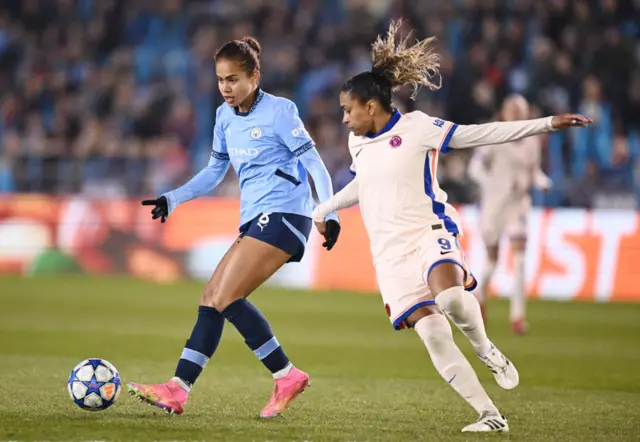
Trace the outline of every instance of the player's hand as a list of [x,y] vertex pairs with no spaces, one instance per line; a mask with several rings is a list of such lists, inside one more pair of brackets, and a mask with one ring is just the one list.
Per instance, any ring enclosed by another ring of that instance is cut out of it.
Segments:
[[577,114],[562,114],[553,117],[551,122],[553,130],[561,130],[573,127],[581,127],[586,128],[589,124],[593,123],[593,119]]
[[536,174],[534,183],[537,188],[543,191],[547,191],[551,189],[553,185],[552,181],[547,175],[543,173],[538,173],[540,174]]
[[320,233],[322,233],[325,238],[325,242],[321,245],[329,251],[333,248],[337,241],[341,230],[341,227],[338,221],[331,219],[321,224],[324,224],[323,228],[324,232],[320,232],[320,228],[316,222],[316,225]]
[[165,196],[162,196],[154,200],[143,200],[142,203],[143,206],[155,206],[151,212],[153,220],[160,218],[162,223],[165,223],[167,218],[169,214],[168,206],[168,202]]

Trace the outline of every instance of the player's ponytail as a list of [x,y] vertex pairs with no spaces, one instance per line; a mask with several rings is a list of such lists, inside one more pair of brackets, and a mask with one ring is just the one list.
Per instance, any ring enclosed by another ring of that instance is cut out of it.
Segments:
[[261,51],[261,46],[256,38],[246,36],[239,40],[233,40],[226,43],[216,52],[215,57],[216,60],[224,59],[236,61],[241,63],[243,71],[247,73],[250,76],[260,70],[260,64],[259,55]]
[[402,20],[392,21],[385,37],[379,35],[371,47],[372,61],[372,67],[370,71],[359,74],[347,81],[342,87],[342,91],[351,93],[364,102],[374,99],[379,100],[385,110],[389,112],[393,110],[391,98],[391,93],[407,83],[413,87],[412,100],[416,97],[421,87],[425,86],[432,90],[438,90],[441,86],[441,77],[439,73],[439,55],[434,52],[433,44],[435,37],[429,38],[410,44],[411,34],[396,43],[396,36],[402,24]]

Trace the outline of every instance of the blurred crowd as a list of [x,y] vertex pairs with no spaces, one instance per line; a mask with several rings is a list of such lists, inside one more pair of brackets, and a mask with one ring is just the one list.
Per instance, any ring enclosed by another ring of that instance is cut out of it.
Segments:
[[[636,207],[640,197],[640,0],[119,0],[0,0],[0,192],[80,193],[103,196],[158,194],[181,184],[208,161],[216,107],[223,103],[217,90],[212,54],[224,41],[252,34],[263,44],[261,85],[266,91],[293,99],[329,168],[337,190],[350,181],[349,160],[337,97],[340,85],[347,77],[370,68],[369,45],[377,33],[384,32],[391,17],[404,17],[406,29],[416,28],[416,37],[437,36],[442,60],[443,88],[435,93],[424,90],[414,103],[406,90],[399,93],[396,102],[402,112],[416,109],[463,124],[481,123],[496,119],[501,101],[511,92],[523,93],[533,104],[534,116],[578,110],[597,119],[592,129],[550,134],[545,140],[544,169],[555,182],[551,192],[534,194],[535,203],[553,206],[610,207]],[[438,176],[454,203],[474,202],[476,191],[466,172],[470,151],[444,155]],[[231,172],[216,191],[217,195],[238,195],[236,176]]]

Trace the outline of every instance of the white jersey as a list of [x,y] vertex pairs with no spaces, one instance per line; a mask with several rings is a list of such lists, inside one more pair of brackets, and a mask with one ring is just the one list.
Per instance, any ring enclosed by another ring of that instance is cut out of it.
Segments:
[[314,220],[322,222],[328,213],[359,203],[364,222],[370,240],[374,263],[397,260],[415,251],[418,244],[429,232],[463,235],[457,212],[447,201],[447,195],[439,186],[437,179],[437,169],[438,157],[452,148],[462,148],[513,141],[552,130],[551,117],[541,119],[462,126],[430,116],[418,111],[402,115],[396,111],[382,131],[374,137],[349,135],[349,150],[353,161],[352,170],[357,177],[342,190],[316,208],[313,215]]
[[312,216],[315,222],[321,223],[329,213],[359,203],[364,222],[370,240],[378,284],[389,318],[394,328],[401,329],[406,325],[406,320],[417,307],[434,304],[433,296],[428,285],[429,272],[443,261],[459,265],[465,272],[465,288],[472,291],[476,283],[456,237],[462,234],[457,212],[447,202],[447,194],[440,189],[436,176],[438,157],[452,148],[472,147],[489,143],[503,143],[550,130],[551,118],[545,119],[480,125],[462,126],[428,116],[421,112],[413,112],[403,116],[396,112],[382,131],[375,137],[358,137],[351,135],[349,139],[349,150],[353,160],[352,170],[357,177],[343,189],[315,209]]
[[374,263],[400,258],[412,252],[423,237],[433,230],[445,230],[458,235],[462,234],[457,211],[447,203],[447,194],[440,188],[437,178],[437,165],[440,152],[445,150],[455,130],[455,124],[431,117],[421,112],[412,112],[404,115],[396,114],[388,126],[389,130],[373,138],[349,135],[349,150],[353,160],[352,171],[356,173],[359,184],[359,202],[364,223],[369,235]]

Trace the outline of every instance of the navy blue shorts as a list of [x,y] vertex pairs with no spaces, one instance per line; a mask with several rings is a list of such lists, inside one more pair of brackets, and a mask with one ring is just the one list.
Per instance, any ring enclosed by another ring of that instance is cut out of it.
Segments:
[[276,247],[284,251],[292,256],[288,262],[300,262],[304,254],[307,241],[311,232],[312,224],[311,218],[293,214],[279,213],[262,213],[250,221],[244,224],[240,228],[240,237],[249,236]]

